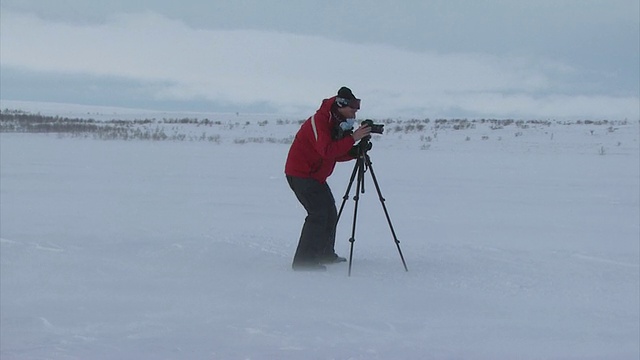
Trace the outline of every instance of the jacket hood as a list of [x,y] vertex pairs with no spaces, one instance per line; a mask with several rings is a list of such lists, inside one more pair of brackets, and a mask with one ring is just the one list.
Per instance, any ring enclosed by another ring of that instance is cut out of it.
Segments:
[[324,113],[330,116],[329,117],[329,118],[339,123],[345,120],[347,120],[336,111],[332,111],[334,107],[336,96],[333,96],[333,97],[326,99],[323,100],[321,105],[319,109],[317,110],[316,114]]
[[330,111],[331,109],[331,108],[335,102],[336,96],[326,99],[323,100],[319,109],[317,110],[320,111]]

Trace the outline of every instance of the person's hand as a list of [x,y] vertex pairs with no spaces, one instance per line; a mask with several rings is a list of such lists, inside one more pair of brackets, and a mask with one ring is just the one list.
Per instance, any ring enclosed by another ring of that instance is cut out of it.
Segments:
[[370,135],[371,131],[371,128],[367,125],[361,125],[358,129],[353,132],[352,136],[354,140],[354,141],[358,141],[365,137]]

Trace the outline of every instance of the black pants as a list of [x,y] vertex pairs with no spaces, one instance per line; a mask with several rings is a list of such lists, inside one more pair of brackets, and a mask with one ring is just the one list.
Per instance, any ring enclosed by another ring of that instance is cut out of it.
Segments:
[[294,256],[294,263],[315,262],[320,258],[324,256],[332,256],[335,252],[334,248],[337,222],[337,212],[333,195],[327,183],[323,184],[313,179],[295,177],[287,176],[287,180],[294,193],[307,212],[307,216],[304,223],[296,252]]

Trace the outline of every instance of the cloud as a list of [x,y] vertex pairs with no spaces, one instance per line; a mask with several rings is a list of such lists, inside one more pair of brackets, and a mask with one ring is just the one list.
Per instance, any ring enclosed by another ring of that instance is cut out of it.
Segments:
[[46,21],[29,14],[2,10],[1,18],[1,65],[3,69],[38,72],[126,79],[144,84],[149,97],[158,101],[200,101],[247,106],[262,104],[281,112],[308,112],[316,108],[321,99],[332,95],[342,85],[351,86],[356,94],[364,99],[361,113],[365,116],[453,116],[457,114],[490,117],[640,117],[637,97],[616,97],[599,94],[587,95],[575,91],[581,75],[581,70],[555,60],[520,56],[499,56],[483,53],[445,53],[411,51],[381,44],[356,44],[315,36],[271,31],[195,29],[180,21],[151,12],[113,15],[105,23],[85,24]]

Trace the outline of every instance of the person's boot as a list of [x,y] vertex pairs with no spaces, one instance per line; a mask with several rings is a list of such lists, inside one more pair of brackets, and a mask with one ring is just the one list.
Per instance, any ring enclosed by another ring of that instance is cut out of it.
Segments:
[[326,266],[325,266],[321,264],[316,261],[294,261],[292,265],[292,269],[295,271],[326,271]]
[[321,257],[319,259],[320,264],[331,264],[345,262],[347,261],[347,259],[338,255],[334,253],[333,254],[329,254]]

